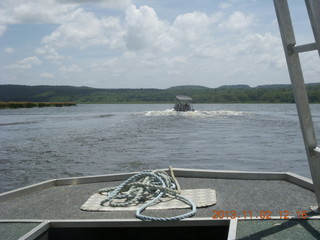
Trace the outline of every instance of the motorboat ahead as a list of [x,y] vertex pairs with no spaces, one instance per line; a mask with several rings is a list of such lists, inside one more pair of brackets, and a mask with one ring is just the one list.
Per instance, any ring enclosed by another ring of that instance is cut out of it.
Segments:
[[175,111],[183,111],[181,112],[190,111],[194,111],[192,103],[192,98],[187,96],[181,95],[177,95],[175,100],[176,102],[174,108]]

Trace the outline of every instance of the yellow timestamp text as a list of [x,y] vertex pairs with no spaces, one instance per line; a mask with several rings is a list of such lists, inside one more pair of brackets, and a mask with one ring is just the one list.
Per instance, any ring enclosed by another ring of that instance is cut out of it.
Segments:
[[241,218],[239,217],[246,219],[272,219],[272,217],[278,217],[281,219],[289,219],[293,217],[291,216],[295,216],[299,219],[306,219],[308,218],[307,211],[292,211],[286,210],[274,212],[275,211],[264,210],[256,212],[257,211],[237,211],[233,210],[227,211],[220,211],[216,210],[211,212],[213,213],[212,217],[214,219],[232,219]]

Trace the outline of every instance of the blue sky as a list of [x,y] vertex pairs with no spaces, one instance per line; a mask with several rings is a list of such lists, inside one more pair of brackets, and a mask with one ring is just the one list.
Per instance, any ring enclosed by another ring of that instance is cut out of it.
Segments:
[[[289,79],[272,0],[120,0],[1,0],[0,5],[0,84],[49,85],[62,85],[85,86],[103,88],[166,88],[179,85],[201,85],[209,87],[218,87],[222,85],[247,84],[253,87],[264,84],[289,83]],[[296,32],[297,44],[314,42],[303,0],[289,0]],[[302,54],[301,59],[304,69],[306,82],[319,82],[320,70],[319,58],[317,52]]]

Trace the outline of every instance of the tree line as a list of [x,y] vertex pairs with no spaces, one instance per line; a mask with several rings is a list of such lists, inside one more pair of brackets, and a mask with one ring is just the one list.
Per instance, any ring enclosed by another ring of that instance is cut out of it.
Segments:
[[[199,86],[179,86],[166,89],[103,89],[84,87],[62,86],[36,86],[14,85],[0,85],[0,102],[65,102],[88,103],[162,103],[173,102],[176,95],[186,95],[192,97],[194,103],[294,103],[293,93],[290,85],[270,85],[260,86],[252,88],[246,85],[226,86],[215,88],[210,88]],[[320,84],[307,84],[306,86],[310,103],[320,103]]]

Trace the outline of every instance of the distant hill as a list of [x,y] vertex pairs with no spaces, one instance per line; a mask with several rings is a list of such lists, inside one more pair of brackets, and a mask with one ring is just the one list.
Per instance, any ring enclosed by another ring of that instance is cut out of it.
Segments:
[[[291,87],[291,84],[270,84],[268,85],[260,85],[256,87],[258,88],[282,88]],[[307,86],[305,87],[320,86],[320,83],[309,83],[305,84]]]
[[268,85],[260,85],[256,87],[258,88],[280,88],[291,87],[291,85],[289,84],[272,84]]
[[[247,85],[238,85],[222,86],[218,88],[211,88],[195,85],[188,85],[176,86],[165,89],[102,89],[86,87],[62,86],[36,86],[14,85],[0,85],[0,102],[65,102],[88,103],[159,103],[172,102],[176,95],[186,95],[192,97],[194,103],[294,103],[291,85],[281,84],[279,85],[264,85],[253,88]],[[320,83],[306,84],[310,103],[320,103]]]
[[233,89],[237,88],[246,89],[252,88],[248,85],[242,85],[244,84],[240,85],[242,84],[238,85],[224,85],[218,88],[219,89],[223,88],[228,89]]
[[182,85],[178,86],[174,86],[166,89],[169,90],[194,90],[205,89],[209,89],[208,87],[197,85]]
[[14,85],[0,85],[0,101],[8,102],[9,101],[30,101],[39,102],[44,101],[50,102],[54,100],[50,98],[54,98],[56,99],[60,97],[85,95],[93,92],[98,90],[92,88],[84,87],[62,86],[36,86]]

